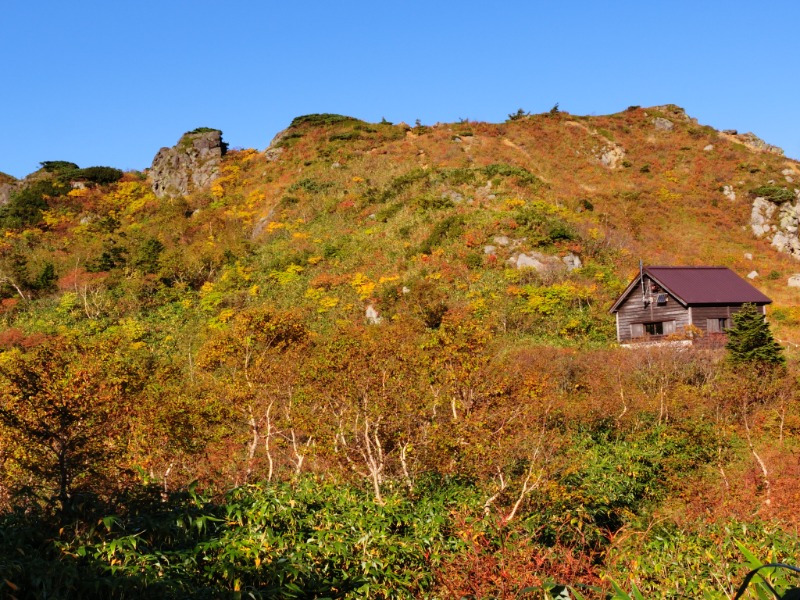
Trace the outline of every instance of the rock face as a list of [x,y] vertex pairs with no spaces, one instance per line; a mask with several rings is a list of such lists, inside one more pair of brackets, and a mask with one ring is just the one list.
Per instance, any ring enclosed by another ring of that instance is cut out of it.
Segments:
[[190,191],[206,186],[218,177],[221,158],[226,153],[227,145],[222,140],[222,131],[203,128],[183,135],[173,148],[162,148],[155,156],[150,171],[153,191],[158,198],[187,195]]
[[774,248],[780,252],[786,253],[797,259],[800,259],[800,238],[798,234],[800,227],[800,193],[796,189],[795,194],[796,198],[794,202],[789,201],[776,204],[762,197],[757,197],[753,202],[751,214],[751,227],[753,234],[757,237],[767,237]]
[[4,205],[8,203],[11,195],[17,188],[17,186],[12,184],[6,183],[0,183],[0,206]]

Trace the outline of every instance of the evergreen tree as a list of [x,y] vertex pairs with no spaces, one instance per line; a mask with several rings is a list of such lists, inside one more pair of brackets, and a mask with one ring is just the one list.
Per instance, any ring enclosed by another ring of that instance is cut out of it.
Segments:
[[740,311],[733,316],[733,327],[727,331],[728,337],[726,348],[729,352],[728,359],[733,363],[760,363],[776,365],[785,363],[782,347],[773,337],[768,324],[756,306],[752,304],[745,304]]

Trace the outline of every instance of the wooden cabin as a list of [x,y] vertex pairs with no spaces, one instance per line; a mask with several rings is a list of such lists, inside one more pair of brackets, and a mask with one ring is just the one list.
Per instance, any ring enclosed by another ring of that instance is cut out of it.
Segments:
[[620,343],[656,341],[667,336],[687,334],[698,330],[704,334],[719,334],[732,325],[731,317],[746,303],[756,304],[765,315],[765,307],[771,300],[727,267],[710,267],[652,266],[644,268],[628,286],[609,311],[616,315],[617,338]]

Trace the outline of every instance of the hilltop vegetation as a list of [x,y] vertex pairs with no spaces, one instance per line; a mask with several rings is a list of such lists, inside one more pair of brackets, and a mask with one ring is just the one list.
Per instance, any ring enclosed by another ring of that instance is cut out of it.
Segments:
[[[799,419],[796,389],[800,314],[785,283],[797,265],[749,232],[752,196],[786,203],[797,164],[696,123],[674,106],[595,117],[517,112],[504,125],[470,122],[410,127],[327,114],[299,117],[265,150],[226,150],[213,183],[183,196],[156,197],[146,174],[51,161],[16,186],[0,215],[0,509],[0,566],[7,592],[18,597],[185,597],[498,597],[540,596],[555,581],[593,598],[614,582],[660,596],[730,595],[746,571],[737,540],[764,558],[795,560]],[[650,264],[714,264],[763,274],[755,283],[776,301],[769,311],[774,334],[786,345],[785,360],[726,360],[725,350],[619,349],[609,307],[631,278],[640,257]]]

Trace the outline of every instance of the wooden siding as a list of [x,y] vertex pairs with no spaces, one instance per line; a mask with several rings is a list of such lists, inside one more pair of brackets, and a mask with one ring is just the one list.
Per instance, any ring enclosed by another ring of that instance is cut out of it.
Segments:
[[676,333],[681,333],[682,329],[690,323],[689,310],[681,305],[677,300],[670,296],[666,305],[658,306],[654,301],[644,308],[640,294],[633,293],[620,305],[616,314],[617,323],[618,341],[623,342],[632,340],[631,325],[655,322],[662,322],[675,321]]
[[[723,318],[730,319],[733,315],[741,310],[742,304],[735,304],[733,305],[721,305],[691,306],[691,312],[692,324],[704,333],[708,333],[707,320]],[[765,309],[763,305],[759,307],[761,313],[765,315]]]

